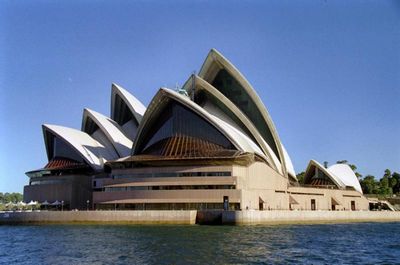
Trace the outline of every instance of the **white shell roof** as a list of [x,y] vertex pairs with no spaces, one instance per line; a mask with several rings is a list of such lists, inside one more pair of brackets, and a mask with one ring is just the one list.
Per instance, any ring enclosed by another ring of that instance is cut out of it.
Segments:
[[132,148],[133,142],[125,136],[120,127],[116,122],[105,116],[95,111],[88,109],[84,109],[82,124],[82,130],[84,130],[86,121],[90,117],[104,133],[115,149],[121,158],[122,157],[129,156]]
[[[232,102],[224,95],[213,86],[199,76],[193,75],[186,81],[184,87],[187,91],[191,92],[192,87],[191,87],[193,79],[194,78],[196,89],[197,92],[200,89],[205,90],[211,96],[226,108],[226,110],[230,111],[230,114],[238,119],[249,131],[257,142],[263,152],[269,159],[268,161],[274,169],[275,168],[282,175],[282,167],[280,162],[278,158],[275,154],[272,149],[264,139],[259,133],[259,132],[253,124],[241,110]],[[213,115],[218,117],[242,132],[239,125],[219,109],[217,105],[210,104],[206,103],[203,107],[206,111],[212,113]]]
[[126,90],[120,86],[113,84],[112,83],[111,109],[111,116],[112,118],[114,114],[115,104],[115,95],[119,95],[131,111],[137,122],[140,123],[141,120],[146,110],[146,108],[139,100]]
[[[166,96],[170,98],[179,102],[189,108],[207,121],[216,128],[229,139],[235,147],[244,152],[256,153],[266,159],[265,155],[263,153],[257,145],[245,135],[237,129],[230,125],[226,122],[208,112],[192,101],[186,96],[180,94],[172,90],[165,88],[160,88],[159,92],[156,95],[153,99],[154,100],[161,96]],[[141,132],[139,132],[138,136],[135,142],[135,146],[137,146],[139,141]],[[142,127],[146,126],[146,116],[141,125]],[[152,104],[151,102],[149,106]]]
[[239,130],[225,121],[210,113],[209,114],[223,129],[225,133],[223,134],[228,134],[230,139],[235,139],[237,143],[243,151],[254,153],[258,154],[266,159],[265,155],[262,151],[249,137]]
[[345,188],[345,186],[343,182],[337,176],[333,174],[329,171],[323,166],[318,162],[315,160],[310,160],[310,161],[305,173],[305,181],[309,174],[309,169],[313,166],[317,167],[320,170],[327,176],[340,188]]
[[[258,109],[263,118],[265,123],[271,134],[278,153],[276,156],[280,161],[284,162],[285,157],[283,153],[282,146],[278,134],[274,125],[272,119],[269,114],[266,107],[254,89],[246,79],[234,65],[220,53],[215,49],[211,49],[208,55],[199,72],[199,76],[207,81],[206,75],[210,70],[211,72],[217,68],[226,70],[241,84],[243,88],[248,94],[250,98]],[[286,166],[286,162],[281,164],[283,171],[287,171]],[[260,134],[263,135],[260,130],[258,129]],[[271,145],[270,147],[272,152]],[[263,136],[264,140],[266,140]]]
[[307,177],[310,166],[313,165],[317,167],[322,171],[339,187],[344,189],[348,186],[352,187],[357,191],[361,193],[362,193],[362,190],[359,182],[356,176],[351,168],[346,164],[336,164],[331,166],[327,169],[315,160],[311,160],[307,168],[306,173],[306,177]]
[[116,153],[106,149],[102,144],[95,140],[86,133],[78,130],[62,126],[55,125],[44,124],[43,129],[49,132],[62,139],[81,155],[82,158],[94,169],[98,170],[102,169],[103,164],[108,160],[116,159],[119,157]]
[[354,172],[349,165],[345,164],[336,164],[329,167],[328,170],[331,174],[335,176],[346,186],[350,186],[356,188],[354,189],[358,191],[363,194],[362,189],[360,183],[356,176]]

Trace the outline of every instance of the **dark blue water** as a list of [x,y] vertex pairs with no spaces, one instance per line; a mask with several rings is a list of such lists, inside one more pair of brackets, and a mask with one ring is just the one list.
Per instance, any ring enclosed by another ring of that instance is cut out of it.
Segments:
[[247,226],[105,226],[83,225],[19,226],[0,226],[0,264],[7,264],[272,264],[400,264],[400,223],[365,223],[361,224],[309,225]]

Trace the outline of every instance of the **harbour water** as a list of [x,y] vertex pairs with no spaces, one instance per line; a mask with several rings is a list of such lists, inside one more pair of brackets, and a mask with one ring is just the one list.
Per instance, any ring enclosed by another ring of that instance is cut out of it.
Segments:
[[288,225],[256,226],[187,226],[91,225],[54,225],[32,226],[0,226],[0,264],[7,264],[289,264],[400,264],[400,223],[349,223],[347,224]]

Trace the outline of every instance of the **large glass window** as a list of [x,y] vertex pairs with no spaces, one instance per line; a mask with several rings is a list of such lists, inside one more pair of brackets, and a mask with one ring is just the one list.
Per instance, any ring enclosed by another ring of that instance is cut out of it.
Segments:
[[133,186],[111,187],[105,187],[104,190],[106,192],[116,192],[127,191],[148,190],[194,190],[198,189],[202,190],[211,189],[235,189],[235,185],[173,185],[171,186]]
[[252,101],[250,96],[237,80],[234,79],[225,69],[221,69],[216,76],[212,84],[216,88],[223,94],[233,102],[252,122],[264,139],[268,144],[274,152],[279,159],[280,157],[273,136],[256,104]]
[[59,184],[65,184],[69,182],[66,180],[34,180],[36,181],[31,181],[30,183],[31,187],[33,185],[42,185]]
[[151,178],[170,177],[210,177],[227,176],[231,176],[231,172],[229,171],[220,171],[218,172],[166,172],[158,173],[160,172],[152,173],[138,173],[134,174],[118,175],[113,175],[111,178],[116,179],[147,178]]
[[153,124],[148,126],[149,130],[142,133],[143,137],[137,151],[137,154],[147,154],[177,157],[208,157],[213,151],[222,150],[236,150],[232,143],[220,132],[201,117],[186,107],[176,102],[170,102],[163,110],[157,119],[153,121]]
[[92,118],[88,116],[86,121],[84,125],[84,129],[83,131],[90,135],[92,134],[99,129],[98,125],[91,119]]
[[243,133],[245,133],[248,137],[252,139],[254,143],[258,143],[257,142],[254,137],[250,132],[248,129],[237,116],[233,114],[231,110],[223,104],[223,103],[213,96],[203,91],[201,91],[196,95],[195,100],[195,102],[199,105],[203,107],[203,109],[206,104],[210,104],[215,108],[216,108],[220,110],[239,127]]

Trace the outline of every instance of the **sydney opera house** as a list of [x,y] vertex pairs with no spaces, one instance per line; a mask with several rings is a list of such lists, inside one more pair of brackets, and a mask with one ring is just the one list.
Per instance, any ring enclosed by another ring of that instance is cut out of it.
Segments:
[[190,76],[182,88],[176,91],[165,88],[160,88],[147,107],[127,91],[116,85],[112,84],[110,117],[89,109],[84,109],[81,130],[55,125],[44,124],[42,128],[48,162],[43,168],[27,172],[29,183],[24,189],[24,201],[34,200],[41,202],[63,201],[66,208],[75,209],[84,209],[88,206],[94,209],[127,210],[181,210],[198,209],[253,210],[367,210],[370,204],[363,195],[358,179],[347,164],[337,164],[327,168],[312,159],[306,170],[303,184],[299,184],[289,155],[281,141],[267,109],[251,85],[235,67],[214,48],[209,53],[198,74]]

